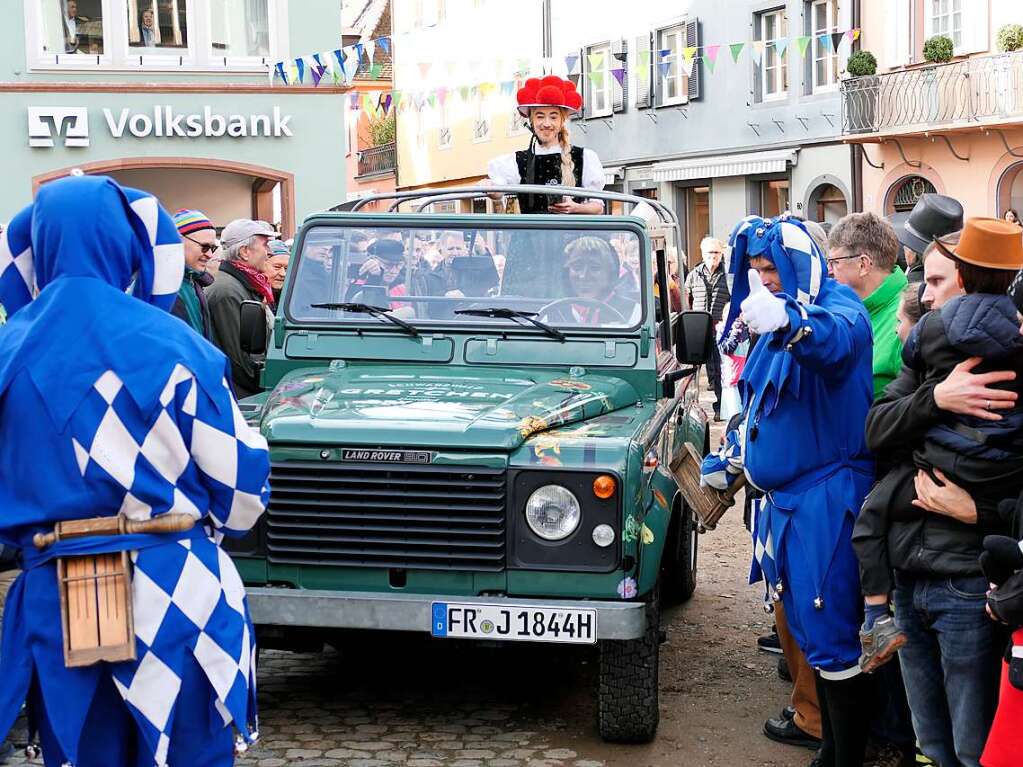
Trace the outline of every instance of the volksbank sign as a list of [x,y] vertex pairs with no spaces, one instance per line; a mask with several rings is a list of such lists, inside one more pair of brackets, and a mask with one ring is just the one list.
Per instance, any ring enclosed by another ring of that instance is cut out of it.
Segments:
[[[176,111],[172,106],[154,106],[151,112],[124,108],[118,111],[102,108],[103,121],[112,138],[119,139],[124,137],[182,139],[203,137],[216,138],[222,137],[239,138],[250,137],[289,138],[293,136],[289,125],[292,115],[282,115],[279,107],[274,107],[271,114],[223,114],[206,105],[201,112],[185,113]],[[29,144],[33,147],[53,147],[58,139],[67,147],[85,147],[89,145],[89,116],[85,107],[28,107]]]

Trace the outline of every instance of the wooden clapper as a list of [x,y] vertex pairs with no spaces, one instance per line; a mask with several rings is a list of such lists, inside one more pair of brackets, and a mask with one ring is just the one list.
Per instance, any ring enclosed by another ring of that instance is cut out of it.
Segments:
[[[131,565],[128,551],[103,554],[57,557],[56,564],[61,613],[65,665],[69,668],[88,666],[102,661],[115,662],[136,659],[131,582]],[[194,527],[195,519],[188,514],[168,513],[149,520],[134,521],[123,517],[105,517],[59,522],[51,533],[37,533],[32,541],[37,549],[43,550],[58,541],[74,538],[134,534],[154,534],[184,532]]]
[[712,530],[728,508],[735,504],[735,496],[746,484],[745,473],[740,474],[725,492],[708,486],[701,486],[700,475],[702,458],[688,441],[670,467],[683,495],[704,530]]

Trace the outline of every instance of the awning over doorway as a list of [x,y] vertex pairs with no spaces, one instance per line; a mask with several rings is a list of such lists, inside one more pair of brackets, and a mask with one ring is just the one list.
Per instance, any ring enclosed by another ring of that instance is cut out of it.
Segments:
[[624,176],[624,169],[620,166],[604,166],[605,181],[605,185],[616,185]]
[[796,164],[798,149],[785,149],[741,154],[712,156],[658,163],[652,166],[654,181],[679,181],[730,176],[786,172],[789,164]]

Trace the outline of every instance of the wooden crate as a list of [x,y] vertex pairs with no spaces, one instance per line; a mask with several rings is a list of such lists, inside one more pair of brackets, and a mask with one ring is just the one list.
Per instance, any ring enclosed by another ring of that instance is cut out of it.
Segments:
[[670,467],[675,478],[686,501],[693,510],[698,521],[705,530],[713,530],[727,509],[735,504],[735,496],[746,484],[745,474],[741,474],[727,491],[721,491],[700,484],[700,472],[702,458],[691,444],[685,443],[684,448]]
[[57,558],[58,585],[61,605],[65,663],[68,668],[87,666],[103,661],[112,662],[135,660],[136,654],[132,606],[130,561],[128,552]]

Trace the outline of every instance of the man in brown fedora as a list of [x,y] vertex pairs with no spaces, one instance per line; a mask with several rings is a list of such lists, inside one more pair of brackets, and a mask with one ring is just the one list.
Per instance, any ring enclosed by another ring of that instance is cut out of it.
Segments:
[[[1018,228],[999,219],[968,219],[957,244],[936,241],[938,252],[955,263],[956,281],[964,293],[924,316],[906,342],[903,375],[915,374],[919,385],[904,408],[873,408],[867,420],[867,442],[878,458],[895,466],[867,497],[854,529],[853,542],[860,560],[866,617],[861,636],[861,666],[868,671],[879,667],[898,650],[916,734],[926,755],[940,764],[978,765],[995,709],[1002,642],[995,625],[985,615],[983,597],[989,587],[978,562],[984,535],[1008,533],[1008,523],[998,514],[998,501],[1018,494],[1023,485],[1023,410],[1017,398],[1023,381],[1023,341],[1015,305],[1005,292],[1023,262],[1023,247]],[[943,410],[940,389],[965,362],[987,394],[983,402]],[[894,590],[895,619],[888,614],[888,595]]]

